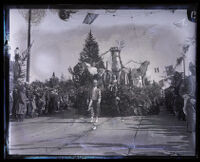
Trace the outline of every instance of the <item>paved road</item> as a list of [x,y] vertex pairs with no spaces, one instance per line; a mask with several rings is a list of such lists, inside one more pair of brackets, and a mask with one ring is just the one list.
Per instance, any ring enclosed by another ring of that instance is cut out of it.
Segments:
[[159,115],[143,116],[135,116],[125,117],[123,122],[120,117],[108,118],[101,118],[97,124],[97,130],[92,129],[93,125],[89,122],[89,118],[85,118],[75,115],[71,118],[68,117],[74,112],[63,112],[53,116],[29,119],[25,119],[24,122],[10,122],[10,127],[9,146],[10,154],[37,155],[101,155],[105,156],[116,155],[131,156],[135,155],[160,156],[178,156],[176,155],[187,156],[194,155],[194,152],[191,150],[189,134],[186,132],[185,123],[184,121],[179,121],[173,116],[169,114],[163,109]]

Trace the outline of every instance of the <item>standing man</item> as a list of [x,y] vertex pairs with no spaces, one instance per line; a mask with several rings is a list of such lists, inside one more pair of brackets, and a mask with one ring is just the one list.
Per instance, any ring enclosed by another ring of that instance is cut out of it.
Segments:
[[[93,86],[90,99],[88,111],[91,110],[91,122],[93,122],[94,118],[96,118],[95,123],[99,122],[98,121],[98,119],[100,111],[101,96],[101,92],[100,88],[97,87],[97,83],[98,83],[96,79],[93,82]],[[93,128],[96,129],[96,127]]]

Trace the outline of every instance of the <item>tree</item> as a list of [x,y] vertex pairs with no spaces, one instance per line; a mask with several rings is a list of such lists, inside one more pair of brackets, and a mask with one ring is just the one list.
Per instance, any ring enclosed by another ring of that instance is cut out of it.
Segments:
[[182,51],[182,56],[178,58],[177,57],[175,68],[181,64],[183,61],[183,66],[184,80],[185,78],[185,62],[186,54],[189,49],[190,45],[188,44],[184,44],[182,48],[183,52]]
[[91,31],[91,29],[86,40],[85,41],[85,45],[82,52],[80,54],[80,59],[79,59],[81,63],[82,63],[86,62],[91,64],[95,62],[95,66],[98,68],[105,68],[104,65],[102,58],[99,55],[99,49],[98,44],[95,40]]
[[91,85],[93,77],[83,65],[85,64],[83,63],[88,63],[96,67],[97,68],[105,68],[104,65],[104,63],[102,59],[99,55],[99,49],[98,44],[95,40],[91,31],[88,33],[88,37],[86,38],[85,43],[83,50],[80,54],[79,62],[72,68],[70,66],[69,71],[72,75],[73,81],[76,87],[85,86]]
[[83,114],[88,113],[87,110],[87,102],[89,91],[89,90],[91,87],[95,75],[90,74],[89,70],[86,68],[86,64],[85,63],[92,65],[90,66],[94,66],[98,69],[99,68],[105,68],[104,65],[104,63],[102,59],[99,55],[99,49],[98,44],[95,40],[91,31],[91,29],[85,41],[84,47],[80,55],[79,61],[73,68],[69,67],[68,71],[72,74],[72,78],[75,88],[75,96],[74,104],[79,110],[79,112]]

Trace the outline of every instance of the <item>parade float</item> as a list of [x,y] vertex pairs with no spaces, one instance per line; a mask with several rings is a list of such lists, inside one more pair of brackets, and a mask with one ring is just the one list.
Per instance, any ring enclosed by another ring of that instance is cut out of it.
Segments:
[[[85,46],[83,50],[80,54],[80,58],[78,63],[72,68],[70,66],[69,71],[72,75],[72,79],[75,86],[75,90],[76,102],[75,106],[79,111],[80,114],[90,114],[87,112],[88,102],[88,94],[90,87],[91,89],[93,79],[97,79],[100,87],[102,91],[101,112],[101,116],[115,116],[140,115],[159,114],[159,109],[158,107],[159,103],[159,99],[161,95],[161,89],[159,84],[155,82],[151,83],[146,76],[146,72],[150,63],[149,61],[145,61],[141,62],[139,68],[131,68],[125,67],[121,58],[121,52],[124,44],[119,42],[119,45],[111,48],[103,54],[99,54],[99,49],[98,45],[90,31],[87,38],[85,42]],[[112,59],[111,64],[111,68],[109,71],[107,61],[103,61],[102,56],[110,53]],[[111,90],[114,86],[115,90]]]

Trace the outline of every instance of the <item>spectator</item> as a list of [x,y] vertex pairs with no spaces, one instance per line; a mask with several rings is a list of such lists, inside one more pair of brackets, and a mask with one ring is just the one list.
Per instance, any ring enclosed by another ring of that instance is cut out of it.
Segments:
[[19,105],[18,104],[19,100],[18,91],[18,89],[16,85],[13,90],[13,102],[12,115],[13,118],[16,119],[16,110],[17,110]]
[[49,111],[50,95],[49,88],[47,87],[45,87],[45,95],[44,93],[45,97],[45,113],[46,115]]
[[40,109],[39,110],[39,115],[41,115],[45,114],[45,94],[41,95],[41,96],[39,100]]
[[34,94],[33,96],[32,103],[32,107],[31,116],[32,118],[39,115],[38,114],[36,111],[37,109],[35,99],[36,101],[35,96]]
[[18,90],[19,103],[18,104],[20,105],[16,108],[18,108],[16,112],[17,117],[17,121],[23,121],[26,110],[26,101],[27,99],[25,93],[25,88],[20,82],[19,92]]
[[32,115],[32,107],[33,95],[33,91],[32,93],[30,86],[27,90],[27,100],[28,98],[27,107],[27,116],[31,117]]

